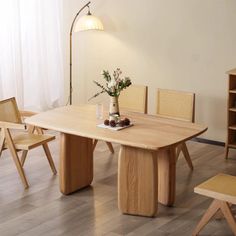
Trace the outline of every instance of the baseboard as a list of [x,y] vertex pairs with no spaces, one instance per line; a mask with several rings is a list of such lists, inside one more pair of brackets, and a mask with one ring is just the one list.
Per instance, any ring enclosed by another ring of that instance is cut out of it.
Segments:
[[199,142],[200,143],[204,143],[214,145],[221,146],[225,146],[225,143],[223,142],[212,140],[201,138],[193,138],[192,141]]

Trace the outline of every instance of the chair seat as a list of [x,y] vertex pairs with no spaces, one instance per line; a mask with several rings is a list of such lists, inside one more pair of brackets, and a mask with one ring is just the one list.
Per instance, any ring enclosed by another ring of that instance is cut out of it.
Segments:
[[[13,138],[13,142],[15,146],[16,149],[21,150],[29,150],[36,147],[46,143],[55,139],[55,136],[49,135],[44,135],[46,134],[41,135],[37,134],[31,134],[25,133],[23,134],[19,134],[14,136]],[[7,148],[7,145],[6,142],[4,148]]]
[[216,199],[224,201],[231,203],[236,204],[236,176],[229,175],[223,174],[219,174],[206,181],[194,188],[194,192],[206,196]]

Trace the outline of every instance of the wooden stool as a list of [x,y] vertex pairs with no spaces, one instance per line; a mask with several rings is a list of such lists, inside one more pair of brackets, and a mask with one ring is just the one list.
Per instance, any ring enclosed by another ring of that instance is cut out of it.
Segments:
[[194,192],[206,196],[210,197],[214,199],[213,201],[207,210],[194,230],[192,236],[196,236],[216,213],[220,210],[227,221],[235,236],[236,236],[236,223],[230,207],[232,204],[236,204],[236,177],[234,176],[223,174],[219,174],[194,188]]

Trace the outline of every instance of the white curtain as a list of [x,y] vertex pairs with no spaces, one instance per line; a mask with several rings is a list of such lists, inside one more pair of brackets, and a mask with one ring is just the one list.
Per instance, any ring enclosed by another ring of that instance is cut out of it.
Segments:
[[62,0],[0,0],[0,99],[12,97],[16,97],[19,107],[24,109],[40,111],[52,108],[61,105],[63,100],[63,69],[62,46]]

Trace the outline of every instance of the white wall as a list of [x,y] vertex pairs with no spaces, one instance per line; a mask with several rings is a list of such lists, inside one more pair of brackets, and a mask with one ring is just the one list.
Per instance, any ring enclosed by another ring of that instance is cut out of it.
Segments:
[[[122,69],[124,74],[131,77],[133,83],[149,85],[149,113],[155,113],[156,107],[156,87],[196,92],[196,122],[205,124],[210,128],[203,137],[225,142],[226,129],[227,76],[224,72],[236,67],[236,0],[121,0],[97,0],[91,3],[91,11],[103,21],[105,28],[104,32],[93,31],[76,33],[73,38],[74,46],[73,69],[74,93],[74,104],[85,103],[90,96],[98,90],[92,82],[101,78],[100,73],[102,69],[114,70],[118,67]],[[66,91],[68,95],[69,66],[69,27],[75,14],[86,1],[78,0],[64,0],[65,51]],[[102,97],[92,102],[105,101],[107,97]]]

